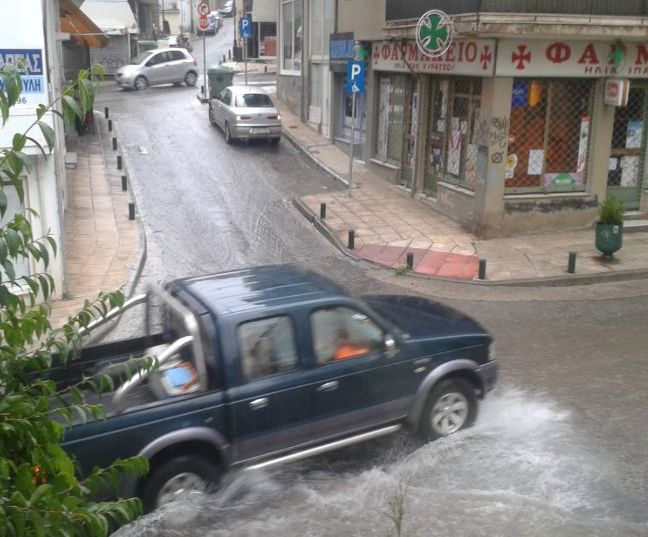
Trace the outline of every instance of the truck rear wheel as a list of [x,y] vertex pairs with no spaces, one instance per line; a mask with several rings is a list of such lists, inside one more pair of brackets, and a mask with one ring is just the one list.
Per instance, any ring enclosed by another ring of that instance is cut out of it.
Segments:
[[144,484],[141,496],[145,513],[150,512],[167,503],[184,498],[190,495],[208,492],[216,486],[220,480],[221,474],[220,469],[208,459],[199,455],[185,455],[170,459],[154,469]]
[[460,378],[453,378],[441,381],[431,390],[421,419],[420,432],[424,439],[433,440],[450,435],[473,424],[477,414],[477,401],[474,387],[467,381]]

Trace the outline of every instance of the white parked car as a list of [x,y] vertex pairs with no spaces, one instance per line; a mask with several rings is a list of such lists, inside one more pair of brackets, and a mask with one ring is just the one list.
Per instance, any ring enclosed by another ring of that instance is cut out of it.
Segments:
[[225,134],[225,139],[228,144],[235,139],[268,139],[275,144],[280,141],[281,133],[281,118],[271,99],[263,89],[257,87],[243,86],[230,86],[223,89],[216,98],[210,100],[209,109],[209,118],[211,123],[219,126]]
[[197,65],[195,60],[188,51],[182,48],[152,49],[140,54],[128,65],[123,66],[116,71],[115,80],[117,85],[124,88],[141,90],[151,85],[169,83],[184,83],[188,86],[195,86],[197,81]]

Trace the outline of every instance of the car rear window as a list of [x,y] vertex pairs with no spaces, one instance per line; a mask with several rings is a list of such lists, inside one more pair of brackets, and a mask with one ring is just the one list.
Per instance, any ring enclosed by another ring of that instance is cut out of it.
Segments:
[[268,95],[262,94],[254,93],[252,94],[248,94],[238,95],[236,98],[236,107],[273,107],[273,104],[271,100]]

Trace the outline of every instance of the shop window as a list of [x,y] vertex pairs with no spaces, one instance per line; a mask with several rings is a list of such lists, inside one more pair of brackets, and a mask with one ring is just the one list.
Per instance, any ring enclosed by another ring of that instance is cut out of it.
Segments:
[[282,0],[280,6],[281,36],[281,70],[282,74],[290,74],[301,75],[301,62],[303,31],[303,0]]
[[424,191],[435,194],[437,181],[442,180],[474,190],[477,180],[477,146],[474,142],[475,126],[480,111],[481,95],[481,81],[470,79],[443,79],[434,81],[431,90],[429,111],[425,170]]
[[515,79],[513,85],[506,165],[506,191],[511,192],[545,192],[585,190],[589,147],[593,83],[587,80],[562,80],[556,81]]
[[383,162],[387,162],[399,165],[402,160],[405,111],[405,98],[408,79],[406,75],[382,75],[379,80],[378,115],[377,136],[375,152],[375,158]]

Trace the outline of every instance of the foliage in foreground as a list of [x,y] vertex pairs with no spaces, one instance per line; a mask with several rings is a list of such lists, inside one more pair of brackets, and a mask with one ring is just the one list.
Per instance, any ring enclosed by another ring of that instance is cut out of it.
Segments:
[[[140,458],[118,461],[106,469],[96,468],[82,480],[74,463],[61,446],[65,425],[74,420],[99,419],[103,418],[103,408],[86,402],[85,393],[113,390],[112,379],[105,375],[80,379],[77,384],[63,388],[47,378],[50,370],[67,366],[82,342],[81,329],[124,301],[120,292],[102,294],[59,329],[53,329],[49,319],[50,311],[47,301],[54,291],[54,281],[47,271],[56,252],[56,242],[51,236],[33,237],[32,223],[38,216],[34,210],[25,210],[9,219],[7,189],[14,188],[22,205],[24,198],[23,177],[31,161],[23,151],[27,145],[36,146],[45,155],[53,150],[55,142],[51,119],[59,115],[70,129],[77,118],[82,121],[93,106],[96,87],[91,78],[103,74],[95,70],[81,72],[75,83],[66,89],[58,103],[38,106],[35,119],[25,132],[13,134],[11,146],[0,151],[0,536],[94,537],[107,535],[109,531],[135,518],[142,510],[138,499],[124,499],[108,502],[96,501],[96,492],[109,483],[116,485],[124,473],[144,474],[147,470],[147,461]],[[4,65],[0,70],[0,128],[4,129],[20,96],[22,85],[19,71],[13,65]],[[27,276],[18,276],[15,266],[26,259],[36,268]],[[45,144],[40,144],[32,134],[40,131]]]

